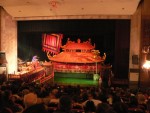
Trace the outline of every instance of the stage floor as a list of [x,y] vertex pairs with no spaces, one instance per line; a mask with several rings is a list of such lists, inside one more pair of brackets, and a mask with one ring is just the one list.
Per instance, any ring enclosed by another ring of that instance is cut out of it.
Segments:
[[98,86],[98,81],[94,81],[92,77],[86,77],[86,74],[80,73],[66,73],[68,74],[62,73],[55,73],[54,76],[54,83],[65,85],[73,85],[88,86]]

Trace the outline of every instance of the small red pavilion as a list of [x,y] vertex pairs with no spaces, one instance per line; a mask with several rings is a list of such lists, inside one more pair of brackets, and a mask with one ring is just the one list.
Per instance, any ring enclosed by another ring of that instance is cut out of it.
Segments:
[[101,70],[101,65],[105,59],[106,57],[105,53],[103,57],[100,56],[100,52],[97,50],[95,50],[95,43],[93,46],[91,43],[91,39],[88,39],[88,41],[83,42],[82,43],[80,39],[77,39],[77,42],[73,41],[71,41],[68,37],[67,43],[65,45],[61,46],[62,50],[63,51],[58,54],[53,56],[48,56],[48,57],[52,62],[54,66],[54,71],[56,72],[73,73],[92,73],[92,74],[96,73],[96,74],[100,72]]

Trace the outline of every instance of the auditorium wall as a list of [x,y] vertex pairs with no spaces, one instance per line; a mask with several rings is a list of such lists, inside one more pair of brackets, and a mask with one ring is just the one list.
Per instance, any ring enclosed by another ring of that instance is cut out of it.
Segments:
[[8,63],[7,64],[7,69],[8,73],[13,73],[17,71],[17,22],[14,20],[13,19],[1,6],[0,9],[0,51],[2,51],[6,53],[6,58]]

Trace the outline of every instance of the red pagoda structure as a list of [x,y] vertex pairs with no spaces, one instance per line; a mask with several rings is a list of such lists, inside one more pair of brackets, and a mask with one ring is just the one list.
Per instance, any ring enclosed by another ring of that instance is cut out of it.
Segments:
[[62,50],[63,51],[58,54],[53,56],[48,55],[48,57],[52,62],[54,66],[54,70],[55,72],[72,73],[88,73],[95,74],[100,73],[101,69],[101,66],[106,57],[106,56],[105,53],[103,57],[100,56],[100,52],[97,50],[95,50],[95,43],[93,46],[91,43],[91,39],[88,39],[88,41],[83,42],[82,43],[80,39],[77,39],[77,42],[73,41],[71,41],[68,37],[67,43],[65,45],[61,46]]

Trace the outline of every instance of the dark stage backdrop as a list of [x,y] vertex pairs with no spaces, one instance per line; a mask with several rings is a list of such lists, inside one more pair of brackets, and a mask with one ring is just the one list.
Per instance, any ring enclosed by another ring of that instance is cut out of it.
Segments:
[[[69,38],[74,41],[76,41],[80,37],[81,41],[85,41],[91,38],[91,42],[96,45],[96,49],[99,50],[101,55],[105,52],[107,55],[106,62],[104,63],[111,63],[113,67],[113,71],[116,77],[121,78],[128,78],[128,68],[129,62],[125,62],[129,59],[130,29],[130,20],[100,20],[96,19],[90,20],[86,19],[78,20],[80,19],[76,20],[59,20],[29,21],[18,21],[18,58],[23,59],[21,60],[31,61],[31,60],[34,55],[38,55],[39,56],[41,61],[47,60],[48,62],[48,59],[46,55],[47,54],[42,51],[42,34],[45,33],[61,33],[65,36],[63,36],[62,44],[63,46],[66,42],[68,37]],[[127,52],[122,55],[114,55],[116,54],[121,52],[118,52],[123,50],[127,50],[125,51]],[[122,62],[118,62],[118,60],[119,59],[125,59],[123,60],[119,60]],[[121,69],[118,68],[121,66]],[[115,64],[115,60],[117,60],[116,62]],[[125,43],[125,46],[121,46],[124,45]]]

